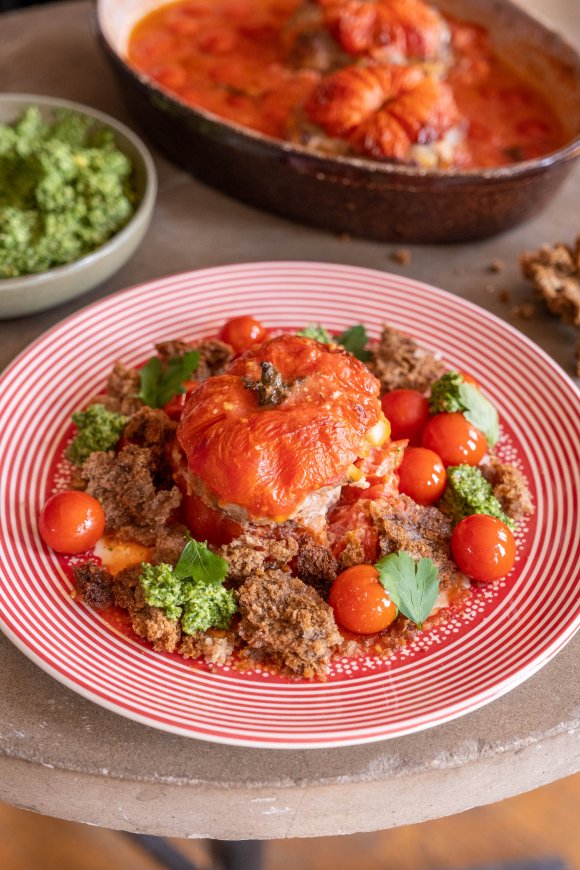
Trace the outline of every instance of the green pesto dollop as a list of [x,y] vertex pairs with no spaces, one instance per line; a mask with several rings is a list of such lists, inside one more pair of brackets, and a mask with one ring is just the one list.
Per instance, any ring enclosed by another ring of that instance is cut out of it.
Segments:
[[171,565],[164,563],[154,565],[147,563],[142,563],[139,580],[143,589],[146,603],[164,610],[167,617],[174,620],[179,619],[182,613],[182,582],[175,575]]
[[314,323],[309,323],[308,325],[296,333],[298,336],[312,339],[324,344],[328,344],[332,342],[332,338],[330,334],[322,325]]
[[101,404],[96,403],[91,405],[84,411],[72,413],[72,418],[77,427],[78,431],[67,450],[67,456],[70,461],[79,466],[94,452],[111,450],[115,448],[128,419],[127,417],[108,410]]
[[512,519],[505,514],[498,499],[493,495],[492,487],[478,467],[464,464],[447,468],[447,483],[445,493],[439,504],[446,514],[456,523],[468,515],[477,514],[485,514],[498,518],[513,530],[515,525]]
[[182,631],[186,634],[193,634],[212,628],[225,629],[229,627],[232,617],[238,608],[232,592],[219,583],[196,580],[190,577],[179,578],[172,567],[164,562],[154,566],[143,562],[139,579],[144,592],[145,600],[147,604],[161,608],[169,619],[175,620],[180,619]]
[[44,121],[38,108],[32,106],[12,125],[0,124],[0,279],[41,272],[79,259],[99,247],[126,224],[134,212],[137,198],[131,161],[117,148],[112,130],[67,110],[58,113],[53,121]]
[[182,631],[186,634],[192,634],[212,628],[225,629],[229,627],[232,617],[237,610],[237,605],[232,592],[222,585],[208,584],[201,581],[185,581],[183,585],[183,592],[184,606],[181,621]]
[[461,412],[466,411],[466,406],[460,395],[460,389],[463,384],[463,379],[459,373],[455,371],[449,371],[431,385],[429,401],[430,412],[434,414],[444,412],[448,413]]

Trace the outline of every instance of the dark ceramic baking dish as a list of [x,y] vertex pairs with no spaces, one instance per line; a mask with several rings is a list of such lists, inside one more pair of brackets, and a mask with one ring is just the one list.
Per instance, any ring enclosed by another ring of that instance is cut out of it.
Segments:
[[127,103],[137,122],[170,158],[202,180],[239,199],[284,216],[325,229],[378,240],[439,243],[482,239],[505,230],[538,213],[563,182],[580,150],[580,55],[563,39],[508,0],[440,0],[436,4],[444,12],[488,27],[497,53],[548,97],[564,126],[568,144],[545,157],[498,168],[475,171],[428,170],[355,158],[328,158],[225,121],[207,111],[194,109],[167,94],[126,62],[126,47],[134,23],[153,9],[167,4],[168,0],[96,0],[95,21],[98,37],[117,75]]

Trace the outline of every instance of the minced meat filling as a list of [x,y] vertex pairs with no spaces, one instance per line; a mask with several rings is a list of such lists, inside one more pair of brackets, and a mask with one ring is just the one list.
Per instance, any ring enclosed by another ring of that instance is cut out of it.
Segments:
[[181,502],[181,493],[175,485],[169,490],[158,490],[155,486],[151,472],[152,460],[152,449],[129,445],[117,453],[93,453],[83,465],[80,474],[86,485],[86,491],[100,502],[105,512],[107,533],[116,533],[118,537],[136,541],[147,546],[154,546],[160,528],[164,527]]
[[238,632],[247,645],[241,652],[241,657],[255,661],[266,661],[274,663],[282,673],[293,677],[318,678],[323,679],[332,654],[342,640],[337,628],[332,610],[314,589],[288,573],[280,570],[271,570],[256,574],[245,581],[238,591],[238,602],[241,618]]
[[431,384],[446,372],[444,365],[429,351],[422,348],[412,339],[384,324],[379,344],[373,355],[373,359],[367,364],[370,369],[381,382],[382,391],[387,392],[397,389],[411,389],[425,392]]

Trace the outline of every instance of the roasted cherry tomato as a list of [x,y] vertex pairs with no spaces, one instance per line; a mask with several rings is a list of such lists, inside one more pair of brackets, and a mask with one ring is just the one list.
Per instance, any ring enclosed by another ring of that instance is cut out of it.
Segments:
[[241,535],[242,529],[240,525],[232,520],[224,513],[209,506],[198,496],[185,496],[182,503],[185,522],[194,538],[199,541],[205,541],[215,546],[221,546],[229,543]]
[[384,394],[381,399],[382,409],[391,426],[391,440],[408,439],[411,445],[420,445],[422,433],[430,417],[428,399],[417,391],[409,389],[400,389]]
[[475,514],[466,517],[458,523],[453,532],[451,540],[451,549],[453,558],[460,570],[470,578],[481,581],[492,581],[504,576],[510,571],[514,564],[516,548],[514,537],[510,529],[497,518],[482,514]]
[[101,504],[89,494],[75,490],[67,490],[55,494],[49,498],[42,509],[39,519],[39,532],[45,543],[57,552],[71,555],[81,553],[93,547],[103,534],[105,526],[105,515]]
[[475,378],[470,374],[463,371],[458,372],[460,373],[462,379],[465,383],[470,384],[474,386],[479,389],[479,384]]
[[259,321],[252,317],[248,316],[240,316],[229,320],[225,323],[220,333],[220,339],[233,347],[236,354],[240,354],[246,351],[253,345],[266,339],[268,332],[264,326]]
[[460,413],[437,413],[428,423],[423,433],[422,442],[423,447],[433,451],[439,456],[445,466],[452,466],[461,464],[478,465],[487,451],[487,441],[484,435]]
[[378,570],[372,565],[359,565],[347,569],[338,575],[332,586],[329,598],[329,602],[334,611],[336,621],[349,631],[359,634],[373,634],[387,628],[396,618],[397,610],[378,578]]
[[431,450],[421,447],[410,447],[405,450],[402,463],[398,471],[399,479],[399,490],[421,505],[428,505],[438,500],[443,494],[446,484],[446,473],[445,468],[439,456]]
[[173,421],[179,421],[188,396],[199,384],[199,381],[194,381],[188,380],[183,383],[184,392],[176,395],[167,403],[163,406],[163,410]]

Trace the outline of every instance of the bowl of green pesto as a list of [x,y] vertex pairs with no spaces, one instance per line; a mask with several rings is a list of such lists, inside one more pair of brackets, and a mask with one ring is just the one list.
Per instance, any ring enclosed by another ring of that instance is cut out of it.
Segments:
[[0,318],[16,317],[47,309],[77,296],[106,280],[134,254],[150,225],[157,189],[156,170],[151,156],[141,140],[124,124],[94,109],[64,100],[49,97],[25,95],[0,95]]

